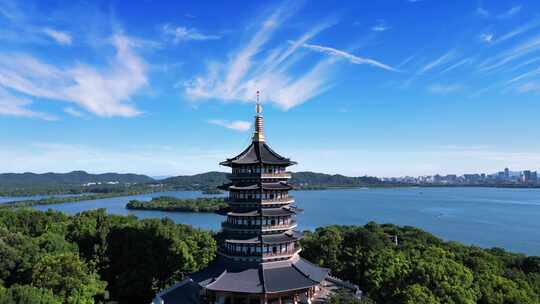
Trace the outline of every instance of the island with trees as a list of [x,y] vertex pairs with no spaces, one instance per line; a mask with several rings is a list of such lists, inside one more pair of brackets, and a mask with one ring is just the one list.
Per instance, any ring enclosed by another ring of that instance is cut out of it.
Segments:
[[151,210],[158,211],[181,212],[192,212],[215,213],[228,207],[223,198],[208,198],[204,197],[191,199],[182,199],[174,197],[164,196],[152,198],[152,201],[146,201],[132,200],[127,203],[126,208],[134,210]]

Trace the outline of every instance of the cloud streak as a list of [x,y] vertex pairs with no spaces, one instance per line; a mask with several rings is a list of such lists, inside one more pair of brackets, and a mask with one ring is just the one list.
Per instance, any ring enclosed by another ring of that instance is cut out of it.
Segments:
[[116,51],[115,57],[110,60],[110,64],[104,70],[99,70],[93,67],[79,63],[71,67],[61,68],[43,62],[29,55],[21,54],[0,54],[0,85],[26,95],[42,98],[73,103],[98,116],[105,117],[119,116],[126,117],[138,116],[141,112],[130,103],[131,97],[140,89],[147,84],[147,68],[145,62],[133,52],[134,45],[128,36],[116,35],[112,37],[111,42]]
[[180,26],[174,26],[167,24],[162,27],[162,32],[166,35],[172,38],[175,44],[182,42],[189,41],[197,41],[216,40],[221,39],[221,35],[215,35],[205,34],[194,28],[188,28]]
[[319,45],[309,44],[303,44],[302,47],[318,52],[322,53],[339,58],[345,59],[351,63],[356,64],[364,64],[369,65],[390,71],[397,71],[396,69],[390,66],[380,62],[373,59],[358,56],[348,53],[344,51],[329,47]]
[[433,61],[432,61],[427,64],[420,70],[420,74],[426,73],[427,72],[441,65],[446,63],[451,59],[453,58],[454,54],[455,53],[451,50]]
[[43,28],[43,33],[51,38],[61,45],[71,45],[72,43],[72,37],[69,33],[52,29],[50,28]]
[[27,99],[17,97],[10,94],[6,91],[0,88],[0,115],[9,116],[31,118],[39,119],[49,121],[54,121],[59,119],[52,115],[45,113],[34,111],[27,108],[32,102]]
[[292,71],[292,66],[303,58],[304,54],[297,51],[310,39],[336,22],[330,21],[322,22],[306,32],[294,41],[269,49],[268,44],[282,24],[294,14],[297,8],[289,5],[284,5],[275,10],[261,23],[256,25],[257,29],[243,47],[229,55],[229,60],[222,62],[216,61],[208,65],[206,74],[200,75],[184,83],[184,91],[186,96],[195,101],[200,100],[219,99],[225,101],[253,102],[256,91],[261,90],[261,101],[272,103],[283,110],[287,110],[305,102],[327,90],[330,86],[330,69],[336,58],[326,58],[306,67],[301,71]]
[[243,121],[239,120],[231,121],[216,119],[212,120],[209,120],[208,123],[215,125],[224,127],[228,129],[244,132],[250,130],[251,126],[251,123],[247,121]]

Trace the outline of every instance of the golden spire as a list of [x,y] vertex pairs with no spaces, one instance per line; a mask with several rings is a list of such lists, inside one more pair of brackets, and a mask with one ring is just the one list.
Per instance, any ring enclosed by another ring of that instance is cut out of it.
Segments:
[[256,142],[264,142],[265,140],[264,138],[263,125],[262,106],[260,102],[259,96],[260,92],[258,90],[257,92],[256,112],[255,121],[255,130],[253,136],[253,141]]

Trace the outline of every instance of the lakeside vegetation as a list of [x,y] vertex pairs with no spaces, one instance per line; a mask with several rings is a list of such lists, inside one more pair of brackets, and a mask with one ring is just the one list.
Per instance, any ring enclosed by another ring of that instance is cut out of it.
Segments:
[[[72,216],[53,211],[44,212],[28,209],[2,209],[0,215],[0,303],[38,303],[42,304],[63,303],[149,303],[155,293],[207,265],[216,255],[216,243],[211,233],[173,222],[168,219],[148,219],[140,220],[133,216],[107,215],[104,210],[88,211]],[[484,249],[455,242],[446,242],[417,228],[370,223],[364,226],[332,226],[320,228],[305,235],[301,255],[311,261],[332,270],[332,274],[359,285],[369,299],[361,303],[448,304],[462,303],[503,304],[510,303],[531,304],[540,302],[540,257],[510,253],[498,248]],[[350,304],[358,302],[343,295],[334,297],[331,303]],[[398,246],[391,238],[398,235]]]
[[223,198],[207,198],[183,199],[165,196],[153,198],[151,201],[145,201],[131,200],[126,206],[127,209],[142,210],[151,210],[177,212],[204,212],[208,213],[213,212],[217,212],[227,207],[227,205]]
[[[317,229],[313,232],[307,232],[302,244],[304,248],[301,254],[310,261],[331,269],[333,275],[357,284],[371,300],[364,303],[447,304],[463,303],[502,304],[518,303],[523,304],[540,303],[540,257],[528,256],[507,252],[500,248],[484,249],[473,246],[466,246],[457,242],[445,242],[429,233],[413,227],[401,227],[393,225],[379,225],[375,223],[369,223],[364,226],[331,226]],[[332,303],[350,304],[359,302],[337,296]],[[398,237],[398,246],[392,239],[394,235]]]
[[39,199],[22,200],[2,203],[0,205],[0,209],[11,208],[16,208],[29,207],[41,205],[49,205],[65,203],[75,203],[83,201],[95,200],[109,198],[143,194],[148,193],[148,191],[134,190],[130,190],[130,191],[103,193],[88,194],[72,196],[55,196]]

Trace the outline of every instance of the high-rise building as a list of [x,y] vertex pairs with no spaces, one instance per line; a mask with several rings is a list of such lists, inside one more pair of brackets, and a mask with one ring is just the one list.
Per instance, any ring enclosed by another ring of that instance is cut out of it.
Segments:
[[532,182],[532,178],[531,180],[532,174],[530,170],[526,170],[522,172],[522,182],[527,184]]
[[157,294],[154,304],[196,304],[203,303],[236,304],[277,304],[310,303],[317,298],[326,296],[330,289],[345,288],[358,298],[361,294],[357,286],[344,282],[329,275],[329,269],[320,267],[305,260],[299,256],[301,249],[299,242],[303,234],[295,230],[297,226],[295,216],[300,210],[293,205],[294,199],[288,192],[293,188],[287,183],[291,176],[285,169],[296,163],[272,150],[266,142],[263,130],[263,120],[261,104],[257,102],[255,121],[255,129],[251,144],[237,156],[228,159],[220,164],[231,168],[230,183],[222,186],[222,189],[229,191],[227,220],[222,223],[222,229],[218,235],[218,257],[206,268],[190,276],[172,287]]

